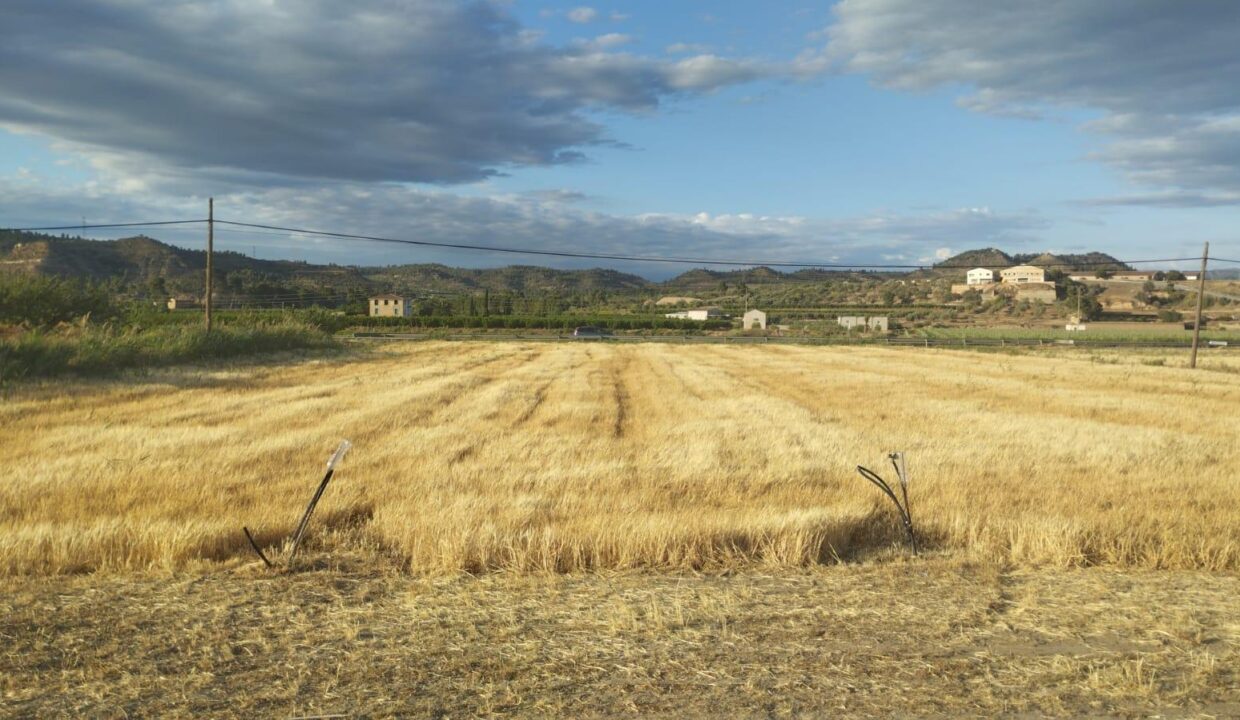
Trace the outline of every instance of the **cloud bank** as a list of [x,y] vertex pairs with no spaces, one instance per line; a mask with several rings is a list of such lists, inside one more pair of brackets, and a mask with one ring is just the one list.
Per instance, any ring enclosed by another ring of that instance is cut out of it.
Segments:
[[[327,180],[408,182],[446,184],[476,181],[518,167],[579,162],[588,148],[613,141],[590,113],[596,109],[649,112],[668,99],[709,92],[787,71],[758,61],[699,54],[674,60],[650,58],[614,51],[626,38],[607,34],[593,42],[554,47],[522,28],[500,3],[427,0],[216,2],[123,2],[7,0],[0,48],[0,127],[52,137],[64,148],[88,156],[100,170],[153,185],[187,179],[265,186]],[[569,17],[593,20],[594,11],[578,7]]]
[[[896,89],[921,89],[962,84],[973,89],[958,101],[962,107],[985,113],[1034,118],[1065,108],[1084,108],[1102,115],[1085,128],[1110,141],[1091,157],[1113,166],[1137,184],[1173,190],[1180,202],[1192,195],[1196,206],[1228,204],[1240,190],[1240,82],[1240,2],[1177,3],[1142,0],[1048,0],[1024,3],[979,3],[968,0],[844,0],[835,7],[835,23],[826,29],[827,55],[838,70],[867,74],[883,86]],[[1134,204],[1149,204],[1149,194],[1134,196]]]

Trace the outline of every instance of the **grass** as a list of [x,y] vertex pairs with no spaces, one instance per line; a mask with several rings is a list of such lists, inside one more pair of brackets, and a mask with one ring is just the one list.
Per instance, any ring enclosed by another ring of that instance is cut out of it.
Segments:
[[274,575],[250,566],[201,575],[0,578],[0,705],[6,715],[26,717],[435,717],[514,716],[837,717],[1236,717],[1240,712],[1240,578],[1233,574],[1052,570],[1010,572],[941,558],[816,568],[796,572],[723,574],[605,573],[572,576],[514,575],[445,578],[410,576],[371,556],[335,553],[302,572]]
[[[1087,330],[1082,332],[1064,330],[1061,326],[1057,328],[992,327],[928,328],[915,330],[912,334],[919,337],[957,339],[961,338],[1006,339],[1032,339],[1055,340],[1069,339],[1079,341],[1100,340],[1141,341],[1161,341],[1174,340],[1191,343],[1192,331],[1184,330],[1182,323],[1109,323],[1086,322]],[[1240,342],[1240,331],[1232,330],[1211,329],[1206,323],[1201,332],[1202,343],[1211,340],[1229,341],[1232,345]]]
[[418,574],[747,569],[765,572],[897,554],[901,535],[889,509],[852,468],[882,466],[885,451],[901,448],[911,460],[913,514],[933,554],[1016,567],[1096,566],[1221,571],[1240,570],[1240,490],[1235,481],[1240,375],[1144,365],[1099,363],[1080,355],[1003,355],[925,349],[504,344],[428,342],[293,365],[152,373],[139,380],[89,380],[17,389],[0,408],[0,458],[13,480],[0,486],[0,576],[232,567],[253,561],[239,526],[258,528],[260,543],[275,545],[290,532],[329,453],[341,437],[356,443],[325,496],[312,527],[314,553],[365,547]]
[[291,319],[263,322],[218,326],[208,334],[200,324],[188,325],[166,324],[149,327],[126,325],[75,323],[52,329],[19,331],[0,337],[0,383],[70,374],[81,375],[107,375],[128,369],[159,367],[210,360],[293,350],[336,348],[336,342],[316,326]]

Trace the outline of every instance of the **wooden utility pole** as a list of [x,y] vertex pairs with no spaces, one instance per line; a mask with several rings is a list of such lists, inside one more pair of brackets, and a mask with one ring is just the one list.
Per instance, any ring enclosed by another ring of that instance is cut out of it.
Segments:
[[205,314],[205,328],[208,333],[212,330],[212,306],[213,282],[213,196],[208,203],[206,272],[205,285],[205,300],[204,304]]
[[1208,256],[1209,244],[1208,241],[1204,244],[1200,274],[1198,280],[1199,284],[1193,335],[1190,363],[1190,368],[1195,368],[1196,364],[1201,326],[1203,321],[1202,316]]

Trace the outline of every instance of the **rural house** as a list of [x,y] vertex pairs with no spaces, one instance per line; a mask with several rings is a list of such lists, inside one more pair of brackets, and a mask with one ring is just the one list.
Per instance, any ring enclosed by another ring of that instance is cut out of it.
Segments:
[[412,313],[412,303],[404,297],[396,294],[380,294],[369,298],[369,316],[374,317],[409,317]]
[[[171,311],[189,309],[197,309],[202,307],[202,303],[196,299],[184,297],[170,297],[167,302],[167,309]],[[211,294],[214,300],[215,293]]]
[[979,285],[992,283],[994,280],[994,274],[992,270],[984,268],[976,268],[968,271],[966,275],[967,279],[967,285]]
[[1002,269],[1000,273],[1002,283],[1016,284],[1017,283],[1045,282],[1045,271],[1041,268],[1030,265],[1021,265]]
[[668,318],[685,319],[703,321],[718,319],[722,319],[724,314],[720,307],[707,307],[696,309],[668,313],[664,316]]
[[887,332],[889,327],[888,316],[839,316],[836,321],[840,326],[851,329],[855,327],[860,329]]
[[761,329],[765,330],[767,327],[767,317],[766,313],[760,310],[754,309],[747,312],[743,315],[742,322],[742,329],[746,330],[753,329]]

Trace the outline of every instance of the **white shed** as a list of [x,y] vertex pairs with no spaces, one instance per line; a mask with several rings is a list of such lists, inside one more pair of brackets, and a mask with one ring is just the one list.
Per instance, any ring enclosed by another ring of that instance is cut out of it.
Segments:
[[747,312],[743,315],[742,322],[742,329],[746,330],[753,329],[761,329],[765,330],[767,327],[767,317],[766,313],[760,310],[754,309]]

